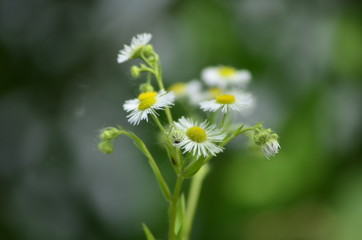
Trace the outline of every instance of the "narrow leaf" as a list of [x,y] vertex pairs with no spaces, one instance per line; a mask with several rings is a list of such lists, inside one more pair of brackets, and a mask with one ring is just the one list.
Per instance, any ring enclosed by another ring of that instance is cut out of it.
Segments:
[[156,240],[155,238],[149,229],[146,225],[146,224],[143,223],[143,225],[142,223],[143,229],[145,233],[147,240]]
[[182,237],[182,229],[184,220],[185,212],[185,198],[183,193],[179,199],[177,209],[177,214],[175,226],[175,233],[177,237],[177,239],[181,239]]

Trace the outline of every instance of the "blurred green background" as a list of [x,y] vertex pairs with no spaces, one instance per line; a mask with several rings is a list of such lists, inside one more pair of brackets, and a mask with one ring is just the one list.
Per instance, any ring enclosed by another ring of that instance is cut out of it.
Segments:
[[254,76],[249,88],[257,98],[257,108],[245,122],[254,123],[261,120],[279,133],[282,149],[276,157],[268,160],[257,151],[248,148],[245,136],[234,140],[227,151],[211,162],[212,170],[205,181],[193,231],[193,239],[258,240],[362,240],[362,83],[362,1],[344,0],[307,0],[297,1],[275,0],[132,0],[78,0],[1,0],[0,8],[0,240],[7,240],[95,240],[144,239],[141,225],[144,221],[159,239],[167,239],[167,208],[145,158],[136,149],[128,139],[121,138],[117,141],[115,153],[106,157],[97,151],[99,128],[120,124],[142,136],[155,154],[168,179],[174,180],[172,171],[160,148],[153,141],[155,126],[143,123],[137,127],[130,126],[121,107],[124,101],[135,97],[139,83],[131,78],[129,70],[132,63],[116,64],[117,53],[136,33],[151,32],[155,38],[151,41],[162,60],[166,85],[199,77],[204,67],[222,64],[249,69]]

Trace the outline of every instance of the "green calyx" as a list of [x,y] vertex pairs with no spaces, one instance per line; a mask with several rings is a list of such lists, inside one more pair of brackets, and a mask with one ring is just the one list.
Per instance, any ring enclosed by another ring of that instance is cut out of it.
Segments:
[[132,57],[133,59],[140,58],[144,57],[148,59],[148,58],[152,57],[155,53],[152,45],[148,44],[148,45],[141,46],[136,50],[133,53]]
[[154,55],[155,53],[152,45],[148,44],[149,45],[144,46],[142,50],[143,50],[143,53],[145,57],[148,57]]
[[266,129],[265,129],[263,127],[255,129],[254,134],[254,143],[259,146],[260,146],[264,145],[270,141],[279,139],[278,138],[278,135],[271,130],[270,128]]

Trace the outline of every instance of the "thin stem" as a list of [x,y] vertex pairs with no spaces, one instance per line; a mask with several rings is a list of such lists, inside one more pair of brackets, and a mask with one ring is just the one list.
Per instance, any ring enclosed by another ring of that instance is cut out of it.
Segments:
[[[157,67],[156,74],[156,79],[158,83],[159,87],[161,90],[164,89],[163,81],[162,80],[162,76],[161,71],[160,73]],[[168,119],[168,123],[171,125],[173,122],[173,120],[171,112],[169,108],[170,107],[165,107],[165,111],[167,119]]]
[[[210,161],[210,160],[215,156],[211,155],[202,161],[197,161],[193,163],[186,167],[184,176],[187,177],[192,177],[202,166]],[[257,125],[254,126],[249,128],[243,129],[241,128],[244,126],[242,126],[238,129],[230,136],[225,138],[225,140],[218,146],[223,147],[236,137],[241,134],[251,130],[253,130],[259,126]]]
[[222,119],[221,124],[220,122],[220,127],[221,129],[224,125],[227,115],[228,114],[224,113]]
[[215,123],[217,116],[218,112],[216,110],[215,112],[211,112],[210,117],[210,121],[211,123]]
[[120,134],[123,134],[129,137],[134,140],[136,145],[147,158],[150,165],[158,182],[163,193],[167,201],[171,202],[172,199],[170,191],[168,186],[156,162],[153,157],[144,143],[139,137],[134,134],[130,132],[124,131],[120,131]]
[[170,221],[169,226],[169,240],[175,240],[176,238],[175,228],[177,215],[177,205],[178,203],[184,177],[180,175],[177,178],[176,184],[175,186],[174,193],[171,200],[170,205],[170,215],[169,217]]
[[[162,69],[161,65],[159,61],[159,57],[158,54],[155,53],[156,64],[155,68],[156,74],[155,76],[158,83],[160,90],[165,89],[163,84],[162,73]],[[170,125],[173,123],[173,120],[171,112],[169,108],[170,107],[165,107],[165,110],[168,121]]]
[[[232,135],[224,141],[218,146],[223,147],[236,137],[241,134],[254,129],[255,127],[256,126],[242,130],[238,130]],[[205,164],[209,162],[211,160],[213,156],[210,156],[204,160],[203,164]]]
[[[144,55],[142,51],[141,54],[141,59],[153,69],[151,72],[153,73],[159,86],[160,91],[165,89],[163,84],[162,75],[162,69],[161,65],[159,61],[159,56],[155,53],[154,52],[155,62],[153,65]],[[168,123],[171,125],[173,122],[173,120],[171,112],[169,108],[170,107],[165,107],[166,117],[167,115]]]
[[152,114],[151,114],[156,124],[159,128],[163,134],[166,134],[165,130],[160,122],[157,117],[158,116],[156,116]]
[[[143,51],[141,53],[141,59],[148,65],[152,68],[153,68],[153,67],[150,61],[144,56]],[[153,70],[152,72],[155,74],[155,73]]]
[[184,218],[183,227],[183,232],[182,236],[183,236],[182,240],[188,240],[190,235],[197,206],[200,193],[204,178],[205,178],[209,171],[209,167],[208,165],[204,165],[196,175],[192,178],[187,204],[186,213]]
[[[174,169],[178,175],[181,171],[180,169],[181,163],[181,155],[179,149],[174,147],[171,141],[168,136],[167,132],[166,131],[163,127],[158,118],[154,115],[152,115],[153,118],[156,124],[159,128],[162,133],[165,137],[165,141],[166,140],[169,147],[168,148],[166,147],[167,152],[169,150],[170,150],[175,153],[171,156],[169,152],[169,156],[171,160],[171,163],[174,168]],[[172,158],[174,159],[171,159]]]

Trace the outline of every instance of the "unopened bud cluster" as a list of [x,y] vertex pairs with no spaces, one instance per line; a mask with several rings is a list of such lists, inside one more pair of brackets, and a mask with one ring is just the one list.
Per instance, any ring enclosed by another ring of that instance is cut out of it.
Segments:
[[98,148],[101,152],[105,154],[109,154],[113,153],[114,149],[114,145],[113,145],[112,141],[117,138],[120,133],[118,129],[114,128],[107,128],[103,130],[100,135],[101,142],[99,143]]

